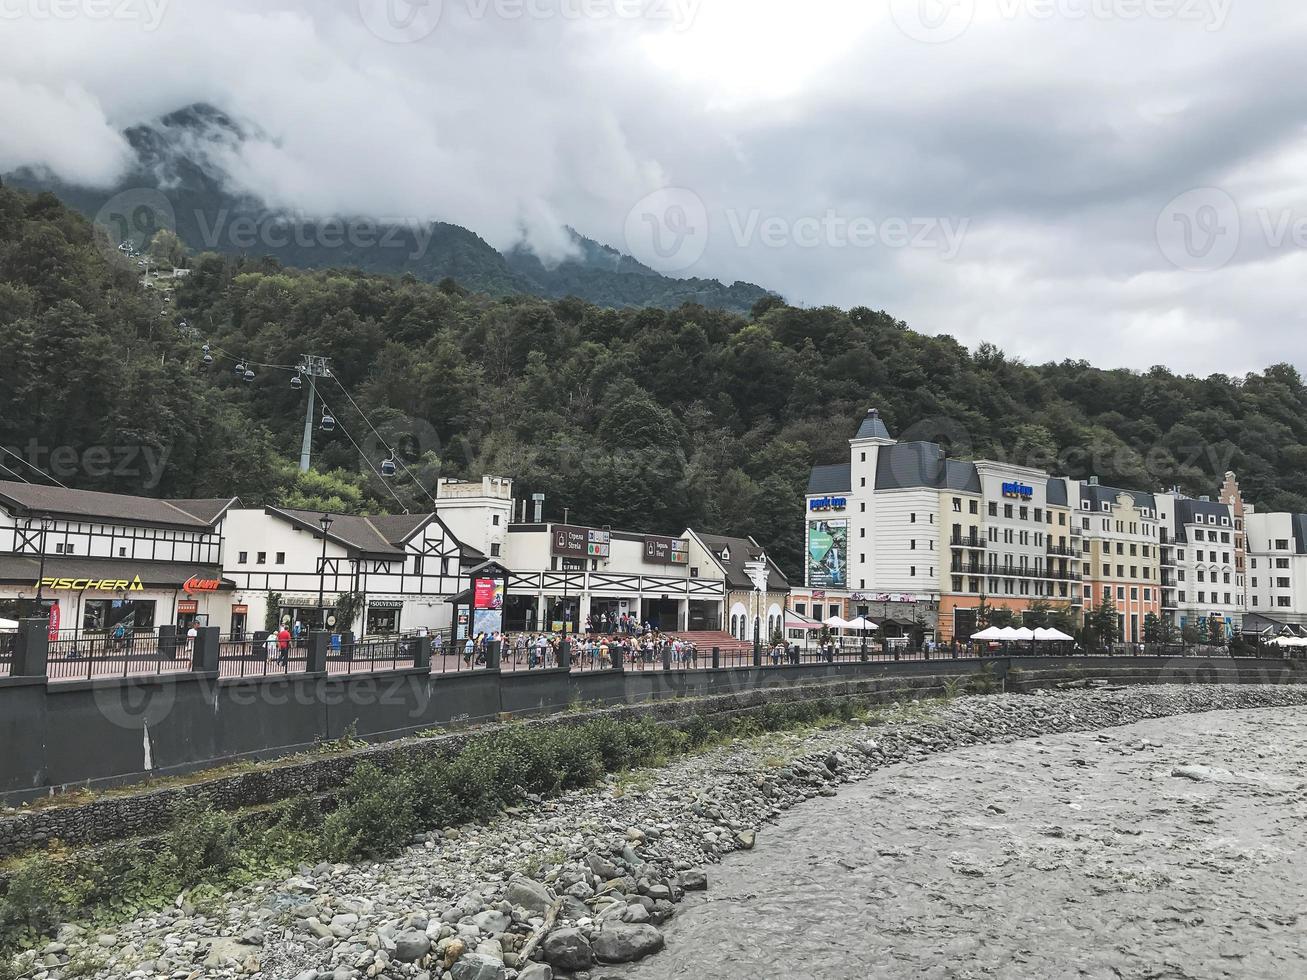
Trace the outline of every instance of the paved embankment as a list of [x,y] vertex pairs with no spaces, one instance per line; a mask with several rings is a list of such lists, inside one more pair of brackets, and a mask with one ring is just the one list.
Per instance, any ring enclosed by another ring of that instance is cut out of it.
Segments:
[[[394,861],[380,864],[307,868],[290,881],[262,883],[224,899],[219,913],[200,917],[186,903],[97,936],[72,928],[39,956],[34,977],[66,977],[61,962],[95,956],[103,963],[91,976],[264,977],[285,980],[374,976],[498,980],[519,971],[528,980],[569,971],[598,971],[651,954],[665,944],[660,927],[672,917],[685,891],[705,885],[703,868],[735,850],[753,848],[757,831],[806,799],[835,796],[839,787],[892,766],[920,766],[936,753],[982,744],[1005,743],[1056,733],[1094,731],[1187,713],[1307,704],[1307,688],[1295,686],[1164,686],[1147,688],[977,697],[884,709],[868,724],[742,740],[722,749],[677,760],[668,767],[546,801],[527,800],[489,825],[435,832]],[[1014,759],[1041,762],[1037,744],[1028,740],[1007,750]],[[680,952],[667,956],[669,970]]]

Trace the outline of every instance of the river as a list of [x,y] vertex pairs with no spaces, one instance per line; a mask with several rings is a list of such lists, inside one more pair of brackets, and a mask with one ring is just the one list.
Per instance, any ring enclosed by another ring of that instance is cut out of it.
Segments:
[[868,978],[1299,978],[1307,976],[1307,709],[1277,708],[1172,717],[1109,730],[969,748],[886,769],[833,797],[798,807],[759,835],[757,846],[711,870],[708,896],[689,900],[666,930],[667,951],[632,967],[599,971],[624,980],[802,978],[861,980]]

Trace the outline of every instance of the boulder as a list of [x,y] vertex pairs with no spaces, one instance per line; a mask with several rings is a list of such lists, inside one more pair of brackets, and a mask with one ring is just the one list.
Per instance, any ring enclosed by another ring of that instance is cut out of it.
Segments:
[[560,929],[550,933],[544,940],[541,948],[545,957],[549,964],[561,970],[574,971],[587,969],[594,963],[594,953],[590,943],[578,929]]
[[431,950],[431,941],[424,932],[410,929],[400,933],[394,940],[395,944],[394,957],[401,962],[410,963],[418,961]]
[[553,973],[552,969],[549,965],[541,963],[531,963],[522,969],[519,973],[518,980],[553,980]]
[[476,953],[471,953],[463,956],[454,964],[451,972],[454,980],[505,980],[506,970],[503,963],[488,956]]
[[514,906],[543,914],[547,911],[553,901],[553,897],[547,888],[537,882],[522,876],[515,876],[510,882],[505,893],[505,900]]
[[645,924],[624,924],[606,923],[601,931],[593,936],[594,953],[600,962],[613,964],[633,962],[659,951],[664,947],[664,937],[655,927]]

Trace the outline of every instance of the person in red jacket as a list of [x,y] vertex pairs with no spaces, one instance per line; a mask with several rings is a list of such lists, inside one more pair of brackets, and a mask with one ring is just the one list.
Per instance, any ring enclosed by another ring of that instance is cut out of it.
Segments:
[[277,634],[278,659],[281,666],[286,666],[288,662],[288,653],[291,641],[291,633],[284,623],[282,624]]

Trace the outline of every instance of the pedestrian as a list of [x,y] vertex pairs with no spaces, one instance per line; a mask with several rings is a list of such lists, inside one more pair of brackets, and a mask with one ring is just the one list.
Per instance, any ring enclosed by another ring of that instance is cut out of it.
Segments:
[[192,622],[187,632],[186,636],[187,640],[186,645],[186,650],[188,654],[193,655],[196,640],[198,636],[198,631],[194,622]]
[[283,624],[277,634],[278,663],[284,667],[288,666],[288,661],[289,651],[292,639],[290,630]]

